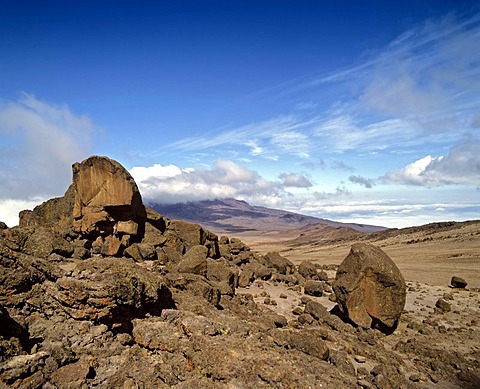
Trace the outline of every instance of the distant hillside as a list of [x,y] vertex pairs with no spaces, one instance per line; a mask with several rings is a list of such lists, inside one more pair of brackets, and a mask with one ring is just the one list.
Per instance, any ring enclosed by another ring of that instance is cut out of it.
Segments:
[[308,226],[327,226],[331,228],[346,228],[351,229],[355,232],[374,232],[386,229],[382,227],[350,223],[342,223],[281,210],[249,205],[247,202],[233,199],[218,199],[212,200],[172,204],[166,204],[154,203],[149,206],[168,218],[188,221],[198,223],[218,234],[233,234],[258,232],[265,233],[271,233],[284,232],[304,228]]

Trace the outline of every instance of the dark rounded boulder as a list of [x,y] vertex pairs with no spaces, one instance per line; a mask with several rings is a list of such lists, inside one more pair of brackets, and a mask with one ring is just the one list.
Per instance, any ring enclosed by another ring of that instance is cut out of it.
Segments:
[[465,288],[467,285],[467,281],[461,277],[453,276],[451,279],[451,286],[455,288]]
[[392,332],[396,327],[406,302],[406,286],[403,276],[391,258],[379,248],[371,244],[363,243],[357,243],[352,246],[350,252],[338,268],[334,285],[334,290],[339,308],[353,323],[365,328],[375,327],[385,332]]

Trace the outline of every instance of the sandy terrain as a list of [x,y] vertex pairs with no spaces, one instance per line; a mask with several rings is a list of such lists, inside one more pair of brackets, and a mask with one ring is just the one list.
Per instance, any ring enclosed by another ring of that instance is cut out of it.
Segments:
[[299,239],[299,231],[292,231],[288,233],[263,235],[253,234],[242,234],[241,239],[253,249],[263,254],[272,251],[278,251],[297,265],[304,260],[309,260],[318,265],[339,264],[346,257],[352,244],[357,241],[367,241],[376,245],[386,252],[398,266],[407,281],[424,283],[429,285],[448,286],[453,275],[467,279],[469,289],[480,288],[480,222],[473,223],[463,223],[449,227],[435,226],[416,229],[399,230],[395,233],[385,234],[375,234],[343,239],[323,240],[314,236],[305,236]]

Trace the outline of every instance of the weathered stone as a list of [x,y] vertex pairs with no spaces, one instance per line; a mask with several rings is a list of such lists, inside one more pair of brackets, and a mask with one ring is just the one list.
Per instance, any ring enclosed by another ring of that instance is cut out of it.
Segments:
[[166,243],[167,239],[160,230],[147,221],[145,225],[145,234],[142,243],[147,243],[152,245],[156,247],[161,246],[162,246]]
[[454,275],[451,279],[451,286],[455,288],[464,288],[467,286],[467,282],[463,278],[455,276]]
[[10,249],[14,251],[42,258],[47,258],[53,253],[59,254],[65,257],[70,257],[73,253],[74,249],[72,245],[63,238],[63,237],[49,229],[42,227],[35,228],[29,227],[21,227],[17,226],[3,231],[2,236],[3,244]]
[[56,282],[56,289],[53,296],[55,300],[59,302],[68,315],[78,320],[89,320],[107,324],[128,322],[132,318],[142,316],[147,312],[158,315],[165,308],[170,308],[174,305],[171,297],[171,293],[165,285],[163,279],[143,268],[136,265],[133,261],[123,258],[96,258],[86,261],[78,261],[76,265],[76,271],[83,275],[81,279],[66,277],[59,278]]
[[395,329],[405,304],[406,296],[406,285],[403,277],[393,261],[380,249],[370,244],[358,243],[353,245],[348,255],[338,268],[334,286],[334,290],[339,308],[354,323],[365,328],[376,326],[383,330],[388,331]]
[[446,301],[442,298],[441,298],[437,300],[435,306],[443,312],[447,312],[451,311],[451,304]]
[[292,262],[287,259],[276,252],[269,252],[263,257],[264,265],[268,267],[276,269],[279,273],[284,275],[293,273],[294,266]]
[[309,301],[305,306],[304,312],[311,315],[311,316],[317,320],[321,320],[330,315],[326,308],[320,303],[315,301]]
[[213,281],[220,283],[224,283],[221,288],[219,283],[219,288],[222,294],[234,295],[235,291],[236,272],[233,271],[226,262],[225,260],[217,260],[207,259],[207,272],[206,276],[208,280]]
[[214,234],[204,229],[200,225],[183,221],[176,220],[172,220],[167,229],[170,233],[165,235],[169,236],[171,241],[167,240],[166,245],[171,247],[175,244],[175,240],[172,243],[171,239],[176,237],[180,239],[184,246],[184,250],[188,251],[192,246],[203,245],[209,248],[208,256],[215,259],[219,258],[218,243],[218,237]]
[[111,235],[108,235],[104,240],[103,244],[101,248],[101,254],[107,256],[116,256],[121,253],[122,244],[120,240],[115,236]]
[[7,229],[8,227],[6,224],[6,223],[0,221],[0,230]]
[[19,215],[19,227],[45,227],[51,229],[56,232],[62,234],[71,230],[73,221],[73,209],[75,198],[75,189],[73,185],[70,186],[62,197],[51,199],[35,207],[33,211],[29,210],[21,211]]
[[141,262],[144,260],[139,247],[138,244],[132,244],[124,250],[124,254],[125,256],[133,259],[137,262]]
[[[37,207],[32,211],[24,211],[20,213],[20,226],[25,227],[31,226],[36,227],[43,226],[62,234],[72,231],[88,238],[92,241],[99,236],[107,236],[118,232],[118,222],[128,224],[120,226],[120,235],[124,229],[128,229],[128,235],[136,236],[139,241],[143,237],[144,225],[147,214],[137,187],[132,177],[119,163],[106,157],[93,156],[79,163],[75,163],[72,167],[73,171],[73,182],[63,197],[50,200]],[[134,223],[138,226],[136,235],[134,232]]]
[[199,275],[206,276],[207,272],[207,262],[206,260],[208,251],[206,247],[201,245],[197,245],[191,247],[185,254],[182,260],[177,266],[176,270],[180,273],[190,273]]
[[322,270],[317,273],[317,279],[320,281],[328,281],[328,274],[323,270]]
[[315,266],[312,262],[308,261],[303,261],[298,267],[298,273],[307,279],[311,278],[317,275],[317,270]]
[[319,334],[317,330],[290,331],[280,330],[275,330],[272,335],[273,335],[275,343],[286,348],[295,349],[322,360],[326,360],[329,358],[330,350]]
[[51,379],[52,383],[59,387],[67,389],[74,389],[82,387],[87,387],[87,379],[95,377],[95,371],[88,361],[84,359],[79,361],[62,367],[56,371],[52,373]]
[[143,238],[143,227],[147,216],[138,187],[127,170],[117,162],[105,157],[93,156],[81,162],[73,164],[73,184],[75,196],[73,210],[73,229],[83,235],[108,235],[113,233],[115,224],[119,221],[134,221],[139,227],[139,233]]
[[318,297],[323,295],[323,285],[322,281],[311,280],[307,280],[305,283],[304,288],[304,292],[305,294]]
[[131,220],[127,220],[129,221],[121,221],[117,222],[116,227],[114,230],[115,232],[120,234],[137,235],[138,231],[138,224]]

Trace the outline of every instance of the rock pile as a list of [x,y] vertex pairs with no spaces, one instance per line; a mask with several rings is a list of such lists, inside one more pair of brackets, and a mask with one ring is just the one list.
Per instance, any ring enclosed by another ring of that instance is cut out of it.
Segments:
[[[353,326],[326,309],[317,299],[332,292],[332,280],[309,262],[298,267],[277,253],[257,254],[238,239],[217,236],[196,224],[166,218],[144,206],[135,182],[121,165],[107,158],[95,156],[73,166],[73,182],[63,197],[50,200],[31,211],[22,211],[19,227],[0,227],[0,385],[16,388],[141,387],[366,387],[411,387],[412,381],[407,374],[407,363],[380,342],[383,335],[371,329]],[[275,311],[273,302],[269,305],[258,303],[248,289],[266,283],[301,296],[303,308],[299,307],[288,317]],[[399,321],[382,309],[372,310],[368,307],[369,318],[379,311],[378,320],[390,323]],[[441,370],[452,373],[448,366],[439,365],[436,380],[442,379]],[[427,374],[416,371],[414,378],[423,383]],[[462,376],[463,387],[476,378],[472,376]],[[411,353],[411,345],[401,343],[397,348]],[[345,275],[346,268],[342,266],[338,273]],[[386,285],[390,280],[376,277]],[[389,369],[392,361],[399,368]],[[341,287],[339,275],[335,285]],[[456,367],[464,362],[458,359]]]

